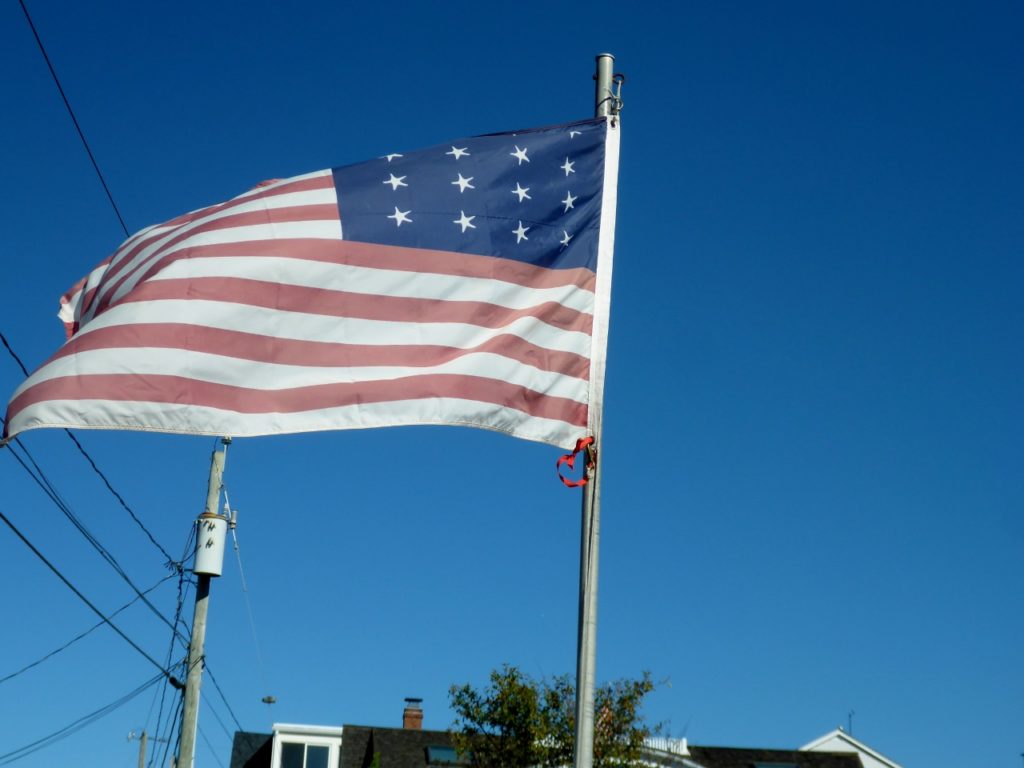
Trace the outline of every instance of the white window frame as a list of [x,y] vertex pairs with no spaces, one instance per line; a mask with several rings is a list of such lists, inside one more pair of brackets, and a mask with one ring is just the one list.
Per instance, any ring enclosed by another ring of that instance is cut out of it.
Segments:
[[282,750],[282,745],[286,743],[295,743],[312,746],[325,746],[329,748],[328,765],[332,768],[337,768],[340,764],[340,750],[342,739],[342,727],[311,726],[288,724],[273,724],[273,741],[271,763],[272,768],[281,768]]

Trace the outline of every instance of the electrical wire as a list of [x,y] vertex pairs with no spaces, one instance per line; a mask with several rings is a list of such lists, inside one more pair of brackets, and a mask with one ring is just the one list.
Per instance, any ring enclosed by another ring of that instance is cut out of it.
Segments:
[[[169,744],[173,733],[177,723],[177,717],[169,717],[165,724],[163,720],[163,712],[168,691],[168,686],[162,686],[160,694],[160,707],[155,728],[153,733],[159,734],[162,727],[166,729],[164,737],[157,740]],[[172,693],[172,702],[176,702],[180,703],[183,699],[183,691],[170,686]],[[156,751],[154,748],[149,764],[151,766],[156,755]],[[174,664],[174,668],[180,667],[184,668],[184,663]],[[177,703],[171,705],[177,708]],[[160,765],[165,764],[162,759]],[[170,716],[170,709],[168,713]]]
[[243,731],[244,729],[235,714],[227,700],[212,671],[207,662],[205,669],[209,676],[214,686],[232,718],[239,731]]
[[102,186],[126,236],[130,236],[127,226],[115,201],[84,134],[61,84],[27,8],[23,0],[18,0],[30,28],[73,123]]
[[13,349],[5,336],[0,331],[0,341],[7,350],[9,354],[14,360],[27,378],[29,376],[29,372],[21,359]]
[[[184,637],[153,603],[146,598],[114,557],[85,526],[62,497],[24,445],[17,438],[9,444],[10,453],[37,484],[86,540],[142,600],[155,616],[177,633],[182,642],[186,642]],[[35,471],[30,468],[19,454],[19,450],[25,454]]]
[[224,722],[213,707],[209,706],[208,708],[210,712],[214,717],[217,721],[225,735],[230,739],[232,738],[232,734]]
[[224,764],[217,755],[215,750],[212,744],[200,726],[197,723],[197,729],[209,750],[211,754],[219,765],[224,768]]
[[[175,627],[180,623],[185,599],[190,582],[186,577],[187,572],[183,569],[178,572],[178,579],[176,605],[174,616]],[[186,539],[181,560],[182,564],[186,564],[190,557],[194,557],[194,550],[192,556],[188,555],[193,540],[191,527]],[[166,656],[165,666],[170,667],[176,637],[173,632]],[[156,695],[146,716],[145,725],[148,729],[153,709],[156,703]],[[154,732],[159,730],[163,704],[163,696],[161,696],[161,709]]]
[[[171,566],[178,565],[157,540],[100,469],[93,458],[85,449],[77,438],[70,430],[65,428],[64,432],[74,444],[87,461],[94,472],[100,479],[126,512],[160,552],[164,556],[166,564]],[[29,373],[21,358],[14,350],[6,337],[0,331],[0,341],[27,378]]]
[[[168,690],[166,685],[155,695],[144,723],[149,727],[150,719],[158,697],[160,704],[153,733],[159,733],[163,723],[163,716]],[[186,573],[183,569],[178,575],[178,583],[176,607],[174,617],[175,626],[180,621],[185,599],[190,582],[186,577]],[[173,632],[167,650],[165,665],[171,668],[171,661],[174,651],[176,636]],[[186,556],[192,544],[192,530],[191,527],[183,547],[182,562],[186,561]],[[176,665],[181,667],[181,679],[185,679],[187,675],[183,661]]]
[[119,708],[133,699],[148,688],[161,680],[162,675],[156,675],[132,691],[112,702],[78,719],[49,735],[9,752],[0,755],[0,766],[10,764],[59,741],[69,736]]
[[98,467],[93,459],[70,430],[64,428],[64,431],[88,462],[95,473],[102,481],[110,492],[157,549],[161,552],[165,559],[165,564],[172,567],[176,563],[163,547],[155,538],[110,482],[103,472]]
[[179,691],[173,717],[168,719],[168,727],[162,740],[164,745],[163,750],[158,760],[156,757],[156,750],[154,750],[151,758],[148,764],[148,768],[153,768],[154,765],[159,766],[167,765],[167,755],[173,743],[174,746],[172,754],[177,754],[180,741],[180,728],[176,736],[176,730],[180,721],[184,703],[184,699],[183,692]]
[[151,664],[160,670],[161,674],[169,678],[172,676],[169,671],[132,640],[90,601],[29,541],[0,509],[0,521],[4,522],[27,547],[83,602],[120,636]]
[[[7,682],[37,666],[65,650],[97,629],[105,625],[106,621],[101,621],[80,633],[60,647],[48,653],[32,663],[26,665],[14,672],[0,678],[0,684]],[[140,597],[136,597],[110,614],[110,619],[116,616],[138,601]],[[147,594],[153,591],[175,575],[169,574],[147,590]]]

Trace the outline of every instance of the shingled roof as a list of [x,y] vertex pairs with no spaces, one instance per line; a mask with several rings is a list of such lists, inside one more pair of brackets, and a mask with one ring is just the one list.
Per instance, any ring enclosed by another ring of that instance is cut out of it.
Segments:
[[704,747],[690,745],[689,750],[689,760],[705,768],[862,768],[861,761],[856,753],[808,752],[789,750],[763,749],[750,749],[726,747]]
[[443,731],[344,725],[340,768],[369,768],[375,753],[382,754],[381,765],[405,768],[419,768],[428,766],[427,747],[452,747],[451,733]]
[[232,750],[229,768],[270,768],[272,755],[273,734],[236,731],[233,739]]

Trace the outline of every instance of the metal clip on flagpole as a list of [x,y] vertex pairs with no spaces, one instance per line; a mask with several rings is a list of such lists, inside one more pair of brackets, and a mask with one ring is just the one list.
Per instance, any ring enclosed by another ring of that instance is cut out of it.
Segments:
[[[591,443],[587,446],[586,481],[582,488],[582,507],[578,638],[575,721],[574,768],[592,768],[593,758],[595,713],[594,708],[598,569],[598,560],[600,529],[600,473],[599,452],[601,445],[601,419],[597,417]],[[622,105],[620,95],[623,76],[613,74],[614,57],[604,52],[596,57],[595,117],[608,117],[614,125]]]

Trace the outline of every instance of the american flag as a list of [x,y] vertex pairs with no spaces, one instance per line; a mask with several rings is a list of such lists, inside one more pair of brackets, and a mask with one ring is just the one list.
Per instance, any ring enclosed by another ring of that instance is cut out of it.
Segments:
[[481,427],[565,447],[594,430],[600,414],[610,288],[618,128],[602,118],[552,127],[474,137],[415,152],[389,153],[370,161],[265,183],[239,197],[139,231],[62,297],[60,315],[68,328],[69,340],[16,390],[9,404],[5,437],[38,427],[125,429],[238,436],[413,424],[451,424]]

